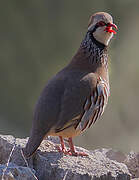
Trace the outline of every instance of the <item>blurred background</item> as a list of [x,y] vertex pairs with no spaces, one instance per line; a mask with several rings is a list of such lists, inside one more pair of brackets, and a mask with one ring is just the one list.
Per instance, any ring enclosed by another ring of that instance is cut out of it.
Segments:
[[72,0],[68,1],[62,0],[36,0],[24,1],[14,0],[12,1],[1,1],[0,6],[0,134],[12,134],[17,137],[24,137],[29,136],[32,121],[32,117],[34,106],[44,86],[48,80],[69,62],[79,46],[86,33],[89,16],[98,11],[105,11],[113,15],[114,22],[119,27],[119,31],[112,41],[109,48],[110,64],[109,62],[111,93],[108,105],[102,118],[91,128],[80,136],[74,139],[75,144],[90,149],[94,149],[104,147],[117,149],[126,152],[133,150],[139,151],[139,75],[139,23],[139,0],[118,0],[114,1],[110,0],[89,0],[85,1],[77,0]]

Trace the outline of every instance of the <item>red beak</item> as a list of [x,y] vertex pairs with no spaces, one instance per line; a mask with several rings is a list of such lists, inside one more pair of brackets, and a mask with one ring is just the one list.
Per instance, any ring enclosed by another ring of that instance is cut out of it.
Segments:
[[116,34],[116,31],[111,28],[113,28],[117,30],[118,29],[116,25],[112,23],[108,23],[107,26],[104,31],[111,33]]

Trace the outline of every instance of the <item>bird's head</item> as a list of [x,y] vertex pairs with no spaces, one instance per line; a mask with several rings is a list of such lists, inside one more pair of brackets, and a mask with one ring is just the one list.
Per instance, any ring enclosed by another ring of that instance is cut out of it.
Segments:
[[117,27],[114,23],[113,25],[113,20],[111,15],[107,13],[103,12],[99,12],[94,14],[90,17],[88,28],[88,31],[91,32],[95,39],[99,42],[107,46],[108,45],[110,40],[116,32],[114,29],[117,29]]

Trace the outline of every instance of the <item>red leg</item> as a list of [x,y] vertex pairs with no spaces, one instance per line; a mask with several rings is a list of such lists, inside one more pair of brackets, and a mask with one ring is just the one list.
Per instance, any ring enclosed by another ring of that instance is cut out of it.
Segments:
[[70,150],[71,152],[75,153],[75,149],[73,143],[72,138],[70,138],[68,139]]
[[59,135],[61,147],[57,146],[55,147],[57,148],[59,152],[63,152],[64,154],[68,154],[68,152],[65,146],[64,141],[61,135],[60,137]]
[[65,155],[78,156],[88,156],[86,153],[82,152],[76,152],[72,141],[72,138],[70,138],[68,139],[70,150],[69,148],[68,152],[65,146],[64,141],[62,137],[63,136],[59,136],[61,145],[61,147],[57,146],[56,147],[60,153],[61,152],[65,154]]
[[76,152],[73,144],[72,138],[70,138],[68,139],[70,150],[69,151],[70,155],[77,156],[87,156],[89,155],[83,152]]
[[59,136],[61,145],[62,151],[66,151],[66,150],[63,138],[61,137],[63,136]]

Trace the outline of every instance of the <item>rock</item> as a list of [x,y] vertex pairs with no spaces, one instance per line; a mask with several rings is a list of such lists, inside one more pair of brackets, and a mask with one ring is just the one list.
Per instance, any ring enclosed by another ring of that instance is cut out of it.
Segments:
[[127,166],[129,170],[129,171],[132,175],[133,178],[138,178],[138,180],[139,180],[139,153],[131,152],[130,152],[128,156],[126,158],[124,162]]
[[[32,168],[32,170],[29,168],[15,165],[14,163],[9,163],[9,165],[4,174],[3,179],[6,180],[16,180],[14,179],[19,180],[35,180],[35,178],[33,173],[35,173],[35,172]],[[2,179],[3,171],[4,169],[5,171],[6,166],[4,165],[0,165],[0,179]]]
[[2,175],[2,173],[5,166],[3,165],[9,160],[10,162],[6,171],[5,172],[5,180],[36,180],[34,179],[43,180],[112,180],[130,180],[132,176],[132,171],[129,172],[128,167],[123,162],[127,160],[127,156],[125,154],[115,151],[111,149],[98,149],[93,151],[89,151],[85,149],[80,147],[76,147],[76,151],[82,151],[89,154],[87,157],[79,157],[64,155],[61,153],[57,152],[56,145],[60,145],[58,139],[54,137],[49,137],[43,141],[38,150],[34,155],[26,161],[23,156],[21,152],[21,148],[25,147],[27,139],[22,139],[16,138],[16,139],[12,136],[0,135],[0,178]]

